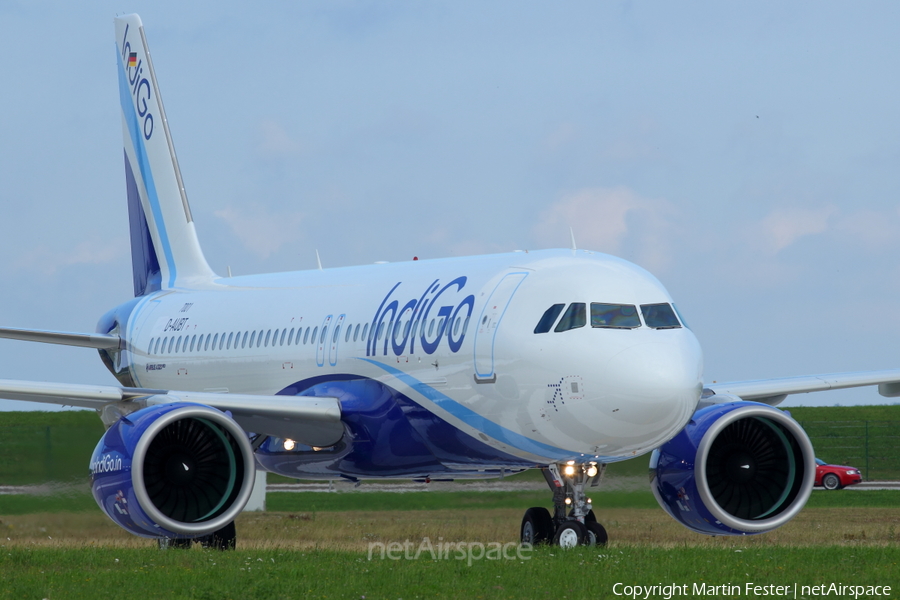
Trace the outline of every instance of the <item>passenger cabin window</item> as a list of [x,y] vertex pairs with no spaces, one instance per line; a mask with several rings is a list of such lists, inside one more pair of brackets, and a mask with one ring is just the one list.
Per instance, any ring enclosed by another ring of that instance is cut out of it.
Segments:
[[586,303],[571,303],[553,331],[557,332],[561,332],[586,326]]
[[634,305],[611,304],[599,303],[591,303],[591,327],[596,328],[629,329],[637,328],[641,326],[641,322],[636,309]]
[[549,332],[565,305],[563,304],[555,304],[546,310],[534,330],[535,334],[545,333]]
[[644,320],[648,327],[659,329],[663,329],[680,328],[681,326],[671,306],[667,303],[641,305],[641,310]]

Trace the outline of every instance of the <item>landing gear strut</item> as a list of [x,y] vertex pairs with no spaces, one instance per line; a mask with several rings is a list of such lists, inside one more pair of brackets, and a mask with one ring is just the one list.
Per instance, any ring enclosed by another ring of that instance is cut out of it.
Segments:
[[534,507],[527,510],[523,518],[521,529],[521,542],[533,544],[554,544],[566,549],[580,545],[606,545],[608,538],[605,528],[597,522],[591,507],[591,500],[585,495],[584,486],[596,487],[601,481],[606,465],[592,462],[577,465],[573,460],[559,465],[554,464],[542,468],[542,472],[553,493],[554,512],[552,517],[547,509],[540,507]]

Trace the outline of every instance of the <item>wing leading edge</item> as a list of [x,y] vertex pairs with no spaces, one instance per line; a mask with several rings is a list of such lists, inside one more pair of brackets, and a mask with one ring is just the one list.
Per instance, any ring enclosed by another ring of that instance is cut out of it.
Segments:
[[114,349],[123,347],[122,340],[118,336],[107,334],[95,333],[91,334],[14,328],[0,328],[0,338],[75,346],[99,349]]
[[291,439],[313,446],[330,446],[339,441],[344,433],[339,401],[335,398],[321,397],[273,396],[200,392],[52,383],[12,380],[0,380],[0,398],[91,408],[102,413],[110,408],[124,414],[146,406],[178,402],[198,403],[231,413],[235,421],[246,431]]
[[877,385],[879,393],[885,397],[900,397],[900,369],[879,371],[826,374],[751,381],[716,383],[706,386],[703,392],[704,398],[714,395],[729,394],[737,396],[746,401],[755,401],[775,406],[781,403],[789,394],[805,393]]

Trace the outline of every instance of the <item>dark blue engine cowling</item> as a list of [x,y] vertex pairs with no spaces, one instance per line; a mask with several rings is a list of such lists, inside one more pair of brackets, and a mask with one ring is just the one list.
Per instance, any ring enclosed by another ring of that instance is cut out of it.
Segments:
[[101,509],[116,523],[130,532],[144,537],[191,538],[212,533],[233,521],[247,503],[254,483],[255,463],[247,435],[230,417],[215,409],[200,404],[174,403],[147,407],[118,420],[99,441],[90,463],[93,496]]
[[763,533],[779,527],[795,516],[805,504],[812,490],[815,476],[815,460],[812,445],[800,425],[784,412],[764,404],[740,401],[712,405],[697,411],[687,426],[674,438],[653,453],[650,465],[651,488],[659,503],[671,516],[695,532],[714,535],[739,535]]

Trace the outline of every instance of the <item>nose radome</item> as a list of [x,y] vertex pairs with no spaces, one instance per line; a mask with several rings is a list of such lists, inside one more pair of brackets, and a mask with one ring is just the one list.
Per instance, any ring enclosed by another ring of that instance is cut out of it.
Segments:
[[635,438],[644,438],[651,446],[662,443],[680,431],[694,412],[702,387],[701,379],[702,359],[698,344],[688,338],[668,341],[649,342],[633,346],[612,357],[602,369],[600,381],[606,406],[614,406],[614,417],[622,426],[622,432],[629,430]]
[[669,397],[689,391],[693,392],[700,381],[700,372],[697,353],[687,344],[677,343],[649,342],[630,347],[611,358],[604,369],[607,382],[629,397],[634,402],[646,407],[661,403],[668,403]]

